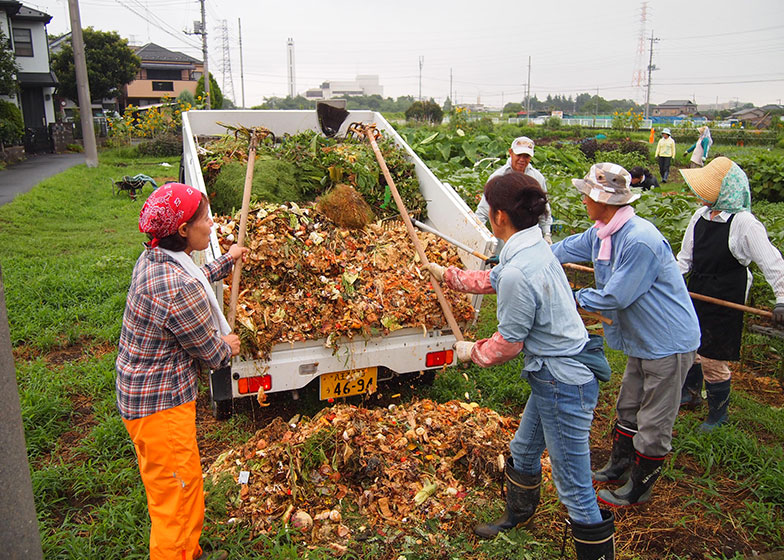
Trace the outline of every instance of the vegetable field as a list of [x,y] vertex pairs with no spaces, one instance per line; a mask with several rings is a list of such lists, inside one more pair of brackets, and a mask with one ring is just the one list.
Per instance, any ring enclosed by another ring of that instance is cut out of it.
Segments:
[[[432,377],[409,375],[384,385],[368,397],[351,397],[333,404],[318,401],[318,386],[308,386],[297,401],[276,395],[265,408],[249,399],[237,404],[232,419],[221,423],[211,418],[204,376],[197,405],[198,435],[207,492],[207,513],[203,544],[206,549],[226,549],[232,559],[369,558],[412,560],[464,558],[537,560],[560,557],[565,515],[545,466],[543,498],[533,527],[516,529],[491,541],[479,541],[470,531],[474,523],[491,519],[503,510],[498,463],[526,401],[529,387],[519,379],[521,359],[485,370],[474,366],[449,368]],[[127,288],[143,239],[135,227],[147,188],[136,201],[111,192],[108,179],[143,172],[161,182],[174,179],[178,159],[139,158],[127,151],[102,153],[98,169],[79,166],[50,179],[0,209],[0,255],[39,525],[46,559],[119,559],[147,557],[149,521],[133,448],[114,405],[114,361]],[[746,333],[742,361],[733,365],[733,394],[728,425],[707,436],[697,432],[706,410],[680,412],[675,429],[674,447],[650,504],[617,513],[618,559],[737,559],[784,549],[784,378],[782,341]],[[593,160],[580,147],[587,134],[562,130],[540,140],[532,130],[513,127],[458,128],[408,128],[401,132],[439,177],[453,185],[473,208],[488,174],[503,162],[511,138],[526,133],[538,140],[534,165],[548,177],[557,238],[589,226],[579,198],[567,179],[582,176]],[[635,210],[658,225],[675,249],[696,203],[677,180],[644,194]],[[592,432],[592,463],[604,465],[609,453],[614,401],[626,357],[610,350],[613,378],[602,387]],[[745,146],[744,154],[761,165],[751,175],[776,192],[781,180],[771,169],[783,159],[781,150]],[[755,197],[754,209],[780,249],[784,248],[784,203]],[[486,337],[495,331],[494,297],[486,297],[473,336]],[[769,308],[774,300],[768,286],[757,272],[749,304]],[[610,138],[615,155],[639,162],[646,157],[619,138]],[[236,484],[239,470],[251,472],[249,485]],[[730,153],[738,147],[716,143],[715,151]],[[592,279],[570,274],[572,282],[583,286]],[[353,283],[350,276],[334,289],[347,291]],[[604,152],[599,141],[592,157]],[[566,558],[575,557],[567,543]]]

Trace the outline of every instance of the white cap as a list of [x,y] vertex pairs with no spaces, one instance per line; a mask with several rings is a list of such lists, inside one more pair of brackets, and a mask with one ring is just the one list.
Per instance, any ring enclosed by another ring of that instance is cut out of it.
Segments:
[[518,155],[523,154],[527,154],[533,157],[534,153],[534,141],[527,137],[523,136],[517,138],[512,142],[511,149],[514,154]]

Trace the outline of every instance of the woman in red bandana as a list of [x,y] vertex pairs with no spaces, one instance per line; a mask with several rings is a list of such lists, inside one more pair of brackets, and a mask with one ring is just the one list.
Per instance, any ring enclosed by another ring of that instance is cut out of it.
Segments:
[[171,182],[150,194],[140,214],[139,228],[150,240],[134,268],[121,330],[116,368],[117,405],[135,447],[151,519],[150,560],[166,559],[189,560],[203,557],[199,542],[204,516],[202,475],[195,428],[198,361],[213,369],[221,367],[240,351],[239,337],[230,331],[210,284],[229,275],[234,265],[249,250],[235,245],[219,258],[199,269],[191,258],[191,252],[207,249],[213,223],[209,215],[207,198],[197,188]]

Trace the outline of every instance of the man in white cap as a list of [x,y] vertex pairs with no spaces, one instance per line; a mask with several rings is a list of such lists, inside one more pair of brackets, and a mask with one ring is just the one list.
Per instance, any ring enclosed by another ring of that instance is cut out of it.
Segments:
[[617,490],[601,489],[598,494],[598,500],[612,506],[627,506],[647,502],[671,447],[672,429],[678,412],[683,382],[695,358],[700,341],[700,331],[696,314],[670,245],[652,223],[637,216],[630,204],[641,196],[630,191],[630,173],[615,163],[600,163],[593,165],[583,180],[573,179],[573,184],[582,193],[588,216],[596,223],[585,232],[573,235],[552,246],[552,252],[561,263],[593,261],[596,288],[585,288],[574,292],[577,303],[587,310],[600,312],[614,322],[610,325],[603,325],[607,343],[611,348],[623,351],[628,357],[616,405],[617,420],[613,433],[613,446],[609,462],[600,470],[594,472],[594,480],[601,482],[626,482]]
[[[530,163],[534,153],[535,142],[526,136],[515,138],[508,151],[509,157],[505,165],[493,172],[487,180],[512,172],[518,172],[532,177],[538,182],[543,191],[547,194],[547,185],[545,177],[536,169]],[[552,243],[551,235],[552,219],[551,209],[548,201],[546,211],[538,223],[545,241]],[[483,195],[474,214],[483,225],[488,221],[490,207]]]
[[666,183],[669,175],[671,161],[675,157],[676,153],[675,142],[671,135],[669,128],[664,128],[662,132],[662,137],[658,142],[655,154],[658,162],[661,177],[663,183]]

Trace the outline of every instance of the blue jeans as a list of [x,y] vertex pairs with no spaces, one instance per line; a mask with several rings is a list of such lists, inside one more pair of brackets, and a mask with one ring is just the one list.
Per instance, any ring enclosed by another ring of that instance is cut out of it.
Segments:
[[543,367],[539,372],[528,372],[528,378],[532,391],[527,403],[518,429],[510,444],[510,449],[515,469],[526,475],[538,475],[541,471],[541,456],[546,447],[549,453],[554,481],[560,499],[568,511],[570,518],[577,523],[593,524],[602,522],[592,482],[590,460],[589,433],[598,396],[598,383],[595,379],[583,385],[568,385],[553,378],[547,368]]

